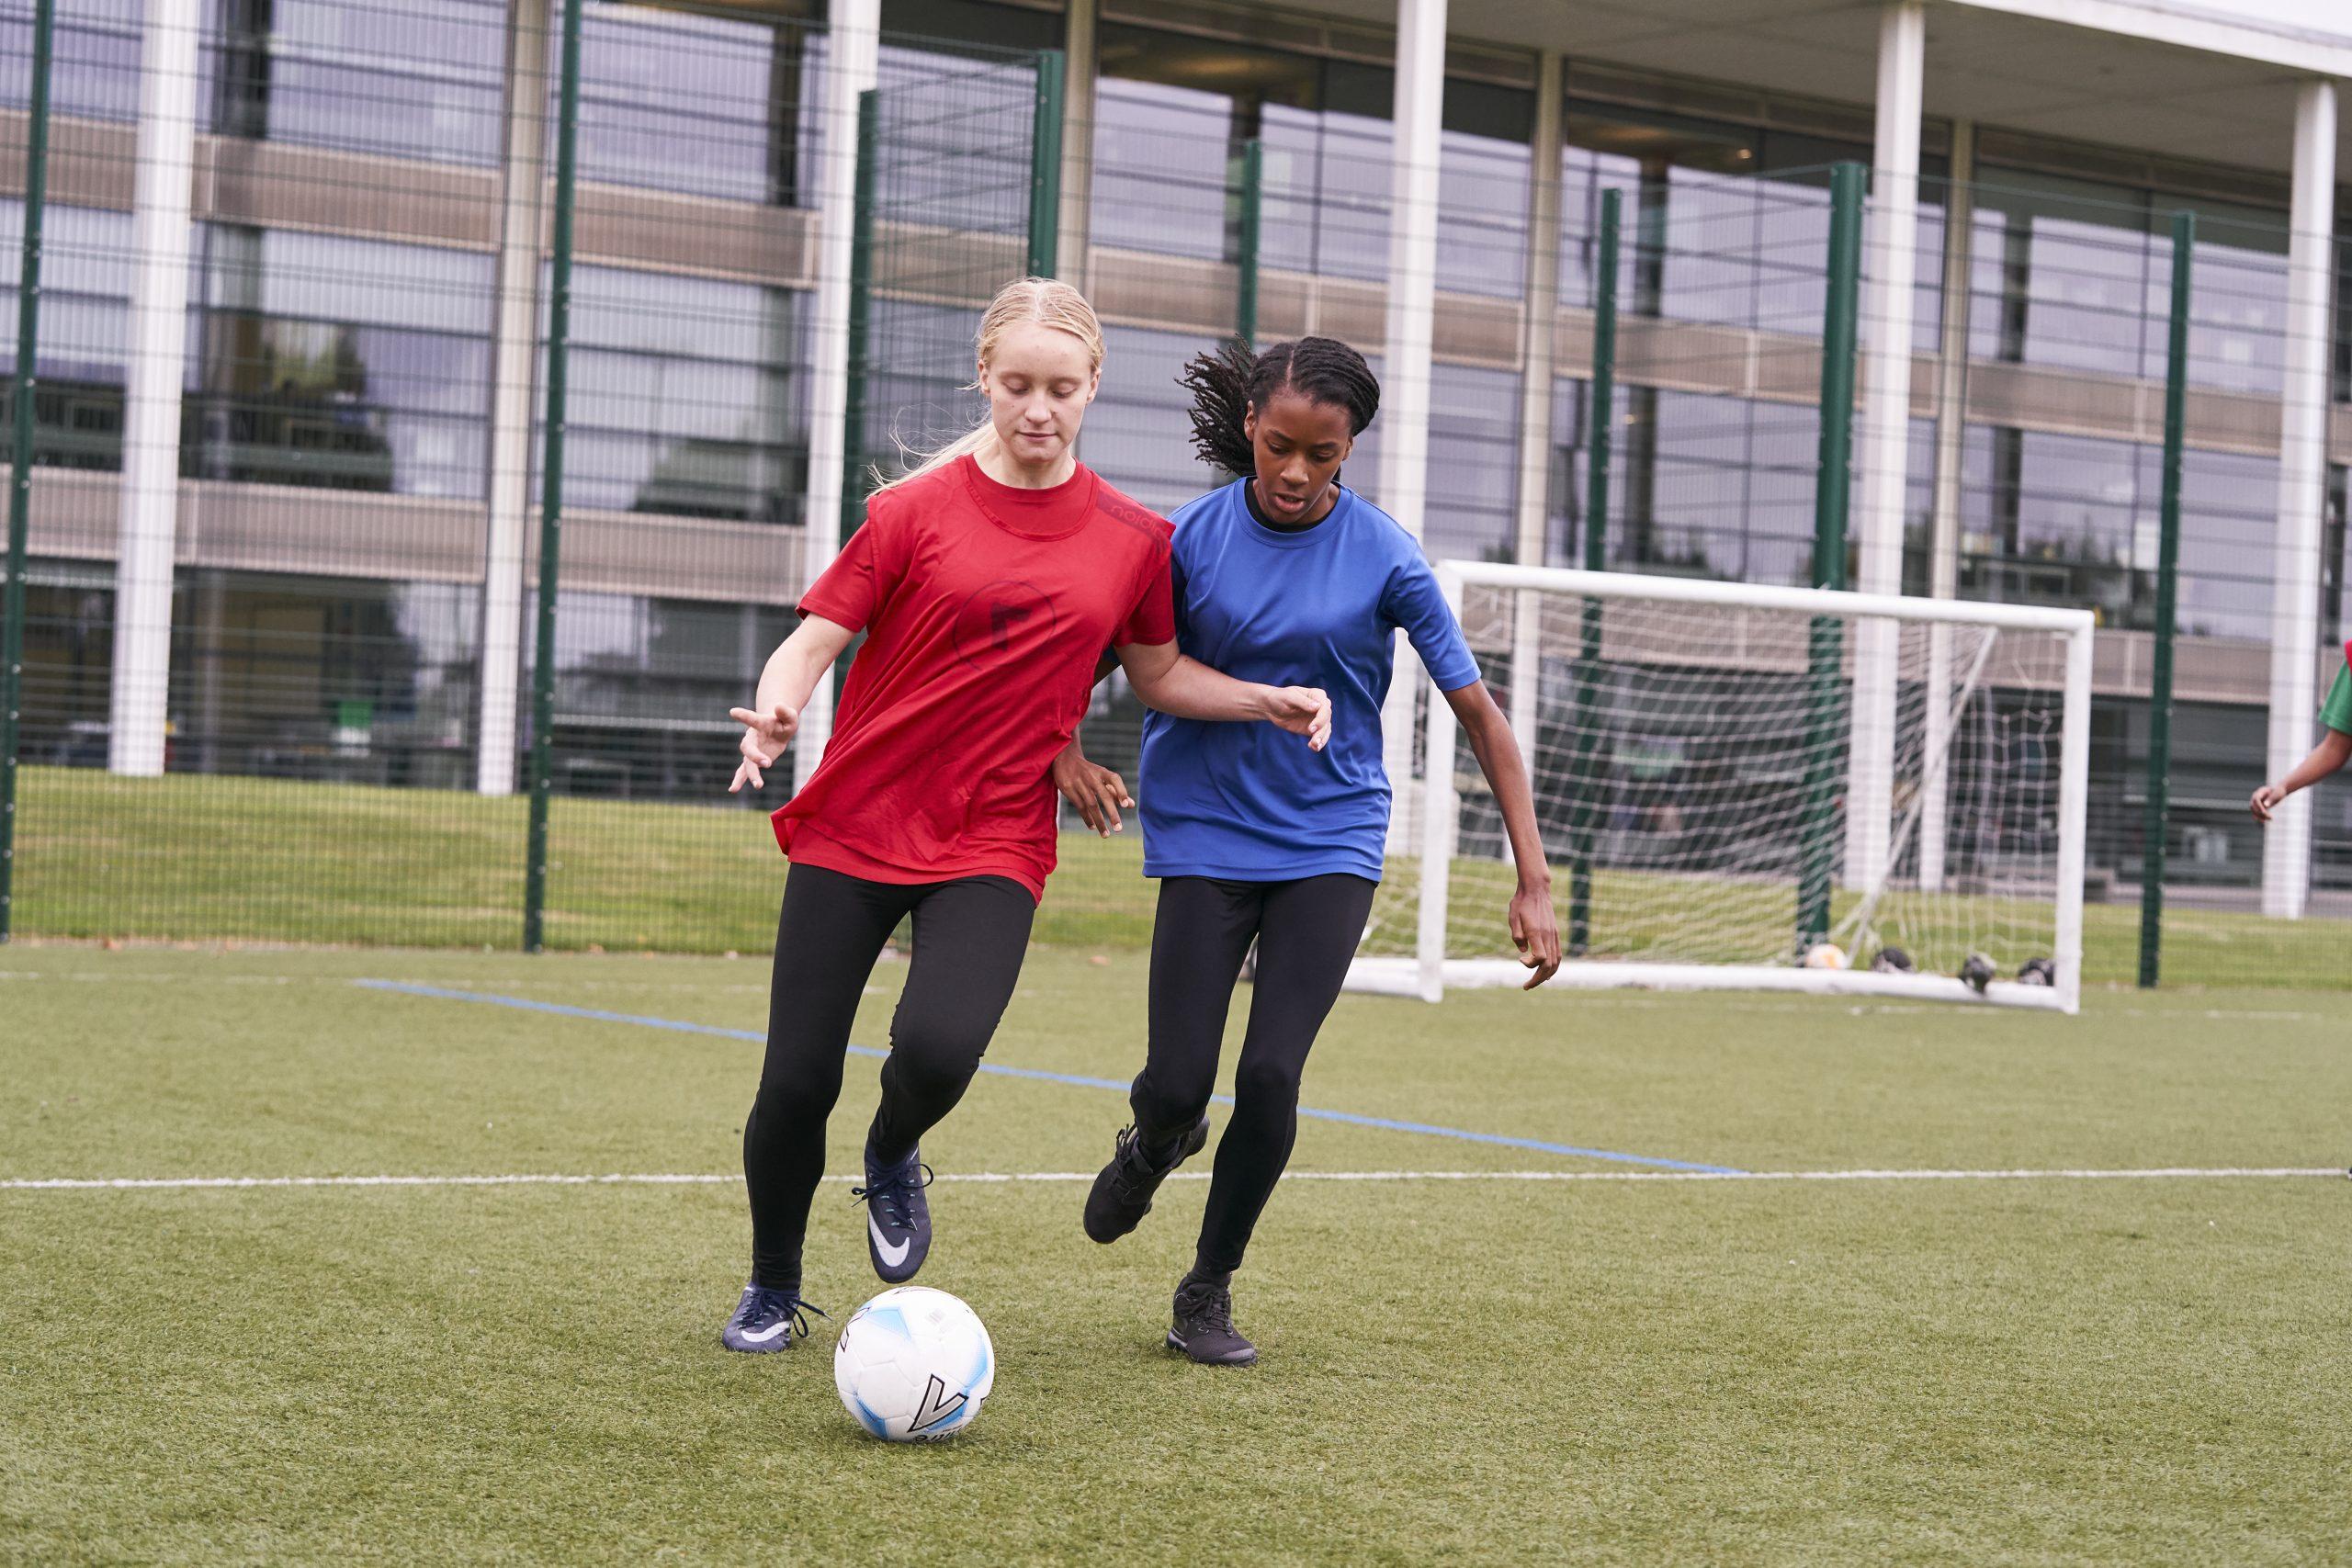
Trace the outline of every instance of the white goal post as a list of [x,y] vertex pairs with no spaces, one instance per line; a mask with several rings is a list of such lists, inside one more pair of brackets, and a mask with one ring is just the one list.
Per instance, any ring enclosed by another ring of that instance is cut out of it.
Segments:
[[[1996,1003],[2074,1012],[2079,1005],[2094,617],[2084,611],[1453,560],[1438,564],[1439,580],[1517,733],[1531,775],[1567,960],[1553,986],[1784,990]],[[1448,986],[1521,985],[1504,915],[1514,880],[1499,813],[1448,705],[1424,683],[1419,779],[1396,781],[1397,844],[1418,845],[1418,854],[1396,854],[1348,982],[1351,988],[1439,999]],[[1866,655],[1897,693],[1894,735],[1857,746],[1855,687]],[[1844,874],[1849,822],[1873,849],[1873,883],[1852,886]],[[1893,635],[1856,636],[1866,622]]]

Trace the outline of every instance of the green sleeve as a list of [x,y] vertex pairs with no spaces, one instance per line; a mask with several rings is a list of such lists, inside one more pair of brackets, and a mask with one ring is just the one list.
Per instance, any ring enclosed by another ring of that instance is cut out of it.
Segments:
[[2327,728],[2343,733],[2352,733],[2352,663],[2340,671],[2322,707],[2320,719]]

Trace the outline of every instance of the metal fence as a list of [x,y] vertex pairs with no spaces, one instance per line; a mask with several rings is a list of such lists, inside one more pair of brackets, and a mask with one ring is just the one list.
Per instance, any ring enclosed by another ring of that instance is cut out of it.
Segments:
[[[8,665],[6,921],[17,935],[465,944],[752,951],[772,931],[777,857],[754,805],[723,795],[734,736],[723,715],[791,624],[810,530],[853,527],[865,471],[967,422],[971,326],[994,286],[1028,269],[1084,282],[1111,330],[1111,358],[1083,452],[1114,483],[1166,510],[1216,480],[1189,452],[1176,370],[1228,334],[1382,340],[1391,175],[1385,123],[1268,112],[1253,120],[1106,76],[1089,123],[1065,118],[1055,54],[887,37],[863,129],[825,115],[831,57],[821,28],[560,0],[431,0],[429,24],[388,0],[334,6],[336,50],[309,50],[252,6],[187,7],[183,37],[18,0],[0,6],[0,239],[38,283],[0,302],[15,358]],[[2094,892],[2133,922],[2162,782],[2166,981],[2344,984],[2352,963],[2352,787],[2316,792],[2312,919],[2259,918],[2260,837],[2243,804],[2264,771],[2285,232],[2209,202],[2197,214],[2195,287],[2172,299],[2169,210],[2118,208],[2040,177],[1986,169],[1973,181],[1923,180],[1910,315],[1921,375],[1905,431],[1904,590],[2092,606],[2103,619],[2091,829]],[[1815,579],[1832,172],[1760,139],[1706,171],[1572,137],[1556,171],[1557,225],[1534,197],[1526,142],[1450,130],[1441,200],[1430,552],[1559,563],[1803,583]],[[810,517],[810,367],[830,324],[814,309],[826,149],[853,135],[862,175],[841,515]],[[1132,831],[1106,844],[1072,831],[1038,927],[1047,942],[1139,941],[1151,908]],[[2150,773],[2165,538],[2178,558],[2170,764]],[[2324,644],[2343,636],[2345,470],[2331,453],[2327,530],[2312,570]],[[1137,708],[1114,677],[1086,727],[1089,751],[1134,777]],[[2165,526],[2165,383],[2181,385],[2177,527]],[[1530,382],[1530,289],[1552,290],[1550,380]],[[1379,500],[1379,424],[1350,460],[1347,481]],[[1618,276],[1614,351],[1595,345],[1605,262]],[[2137,942],[2119,937],[2093,982],[2137,973]],[[1867,248],[1853,282],[1863,299],[1887,257]],[[1615,191],[1624,224],[1604,247],[1600,210]],[[1866,486],[1872,446],[1860,439],[1848,479]]]

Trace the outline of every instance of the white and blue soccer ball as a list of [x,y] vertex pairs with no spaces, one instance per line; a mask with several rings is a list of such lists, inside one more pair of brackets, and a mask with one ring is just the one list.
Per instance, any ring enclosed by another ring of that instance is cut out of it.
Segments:
[[944,1438],[967,1429],[992,1389],[995,1368],[992,1342],[979,1318],[963,1301],[944,1292],[922,1286],[899,1286],[884,1292],[862,1305],[844,1325],[834,1349],[835,1387],[845,1407],[871,1436],[899,1443]]

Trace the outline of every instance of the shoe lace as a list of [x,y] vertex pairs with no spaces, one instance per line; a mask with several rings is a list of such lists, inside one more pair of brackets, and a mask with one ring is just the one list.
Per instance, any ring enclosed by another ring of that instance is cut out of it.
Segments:
[[908,1205],[912,1192],[932,1184],[935,1177],[931,1168],[918,1162],[910,1173],[886,1175],[869,1186],[852,1188],[853,1202],[867,1202],[871,1210],[878,1213],[882,1224],[895,1229],[910,1229],[910,1216]]
[[812,1333],[806,1314],[812,1313],[830,1321],[830,1314],[805,1302],[792,1292],[762,1288],[752,1312],[745,1316],[743,1327],[756,1331],[787,1319],[792,1325],[792,1337],[805,1340]]
[[1132,1124],[1116,1134],[1112,1183],[1123,1199],[1134,1199],[1153,1174],[1149,1159],[1143,1146],[1137,1129]]
[[1187,1303],[1186,1315],[1201,1325],[1228,1333],[1234,1332],[1230,1290],[1212,1288],[1204,1288],[1192,1294]]

